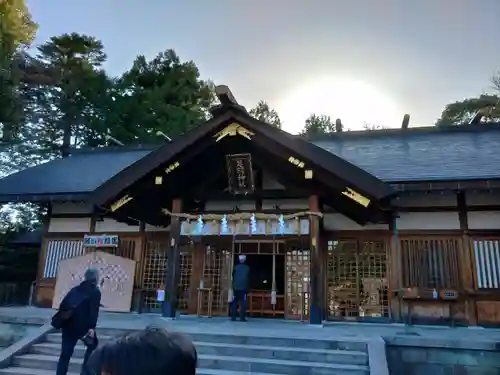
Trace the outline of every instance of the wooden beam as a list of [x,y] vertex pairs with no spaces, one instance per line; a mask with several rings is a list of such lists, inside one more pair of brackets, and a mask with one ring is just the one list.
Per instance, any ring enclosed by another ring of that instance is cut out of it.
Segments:
[[200,195],[196,195],[189,193],[183,196],[183,200],[196,200],[217,201],[224,200],[233,201],[236,199],[239,201],[254,201],[266,199],[304,199],[308,195],[303,191],[296,189],[285,190],[281,189],[274,190],[266,190],[260,191],[256,189],[254,193],[245,195],[234,195],[226,191],[207,191]]
[[[459,206],[438,206],[426,207],[410,206],[404,207],[395,206],[399,212],[426,212],[424,213],[431,212],[460,212]],[[483,206],[468,206],[466,210],[470,212],[493,211],[500,211],[500,205],[485,205]]]
[[406,182],[392,183],[390,184],[395,190],[403,192],[447,191],[468,190],[496,190],[500,189],[500,179],[493,179],[489,180],[482,180],[460,181],[438,181]]

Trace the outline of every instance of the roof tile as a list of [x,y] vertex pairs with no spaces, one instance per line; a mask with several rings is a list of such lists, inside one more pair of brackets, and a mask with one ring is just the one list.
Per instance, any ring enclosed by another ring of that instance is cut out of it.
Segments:
[[[368,137],[351,135],[347,136],[332,136],[326,139],[314,141],[313,143],[347,160],[387,182],[436,181],[500,178],[500,128],[486,131],[434,132],[395,132],[375,134]],[[38,195],[49,194],[53,195],[91,192],[107,180],[151,152],[154,148],[136,150],[110,151],[105,149],[92,152],[77,153],[66,158],[52,161],[15,173],[0,180],[0,200],[6,201],[9,196]]]
[[0,180],[0,195],[32,195],[78,193],[83,193],[92,191],[108,179],[136,161],[148,154],[152,150],[137,150],[122,152],[107,152],[103,150],[90,153],[77,153],[66,158],[54,160],[10,175]]
[[440,180],[483,179],[500,178],[500,130],[493,130],[485,132],[456,132],[410,133],[406,134],[402,132],[385,135],[355,138],[347,137],[332,137],[328,140],[314,141],[315,144],[353,163],[387,182],[423,181]]

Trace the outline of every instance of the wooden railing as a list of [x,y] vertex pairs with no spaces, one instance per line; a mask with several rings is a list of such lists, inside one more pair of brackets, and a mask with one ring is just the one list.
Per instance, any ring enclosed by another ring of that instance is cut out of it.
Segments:
[[279,317],[283,318],[285,313],[284,295],[277,295],[275,307],[272,304],[271,291],[265,291],[253,290],[248,294],[247,301],[247,312],[249,316],[260,317]]

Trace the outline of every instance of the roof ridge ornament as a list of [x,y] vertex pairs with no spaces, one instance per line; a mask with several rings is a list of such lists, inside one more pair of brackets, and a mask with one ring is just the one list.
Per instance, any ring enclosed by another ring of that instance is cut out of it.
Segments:
[[219,85],[215,87],[215,93],[218,98],[220,102],[223,106],[232,105],[239,105],[232,92],[231,91],[228,86],[224,85]]
[[231,123],[231,124],[227,126],[223,129],[215,134],[213,137],[216,138],[215,142],[218,142],[224,138],[228,136],[234,136],[239,135],[251,141],[251,137],[255,134],[249,130],[239,124],[235,123]]
[[245,107],[239,104],[231,91],[228,86],[224,85],[217,85],[214,90],[217,97],[220,103],[220,105],[215,106],[209,110],[213,117],[220,115],[227,110],[233,108],[238,109],[244,113],[249,114]]

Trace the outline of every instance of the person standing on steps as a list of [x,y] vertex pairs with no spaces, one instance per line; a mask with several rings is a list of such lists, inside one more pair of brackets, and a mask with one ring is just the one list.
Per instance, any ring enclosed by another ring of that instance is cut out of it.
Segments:
[[239,255],[239,263],[234,267],[233,274],[233,291],[234,291],[232,304],[231,309],[232,320],[235,321],[237,314],[237,307],[238,301],[240,304],[240,321],[246,321],[246,312],[247,296],[249,289],[250,267],[245,263],[246,259],[246,255]]
[[60,328],[62,332],[61,354],[58,362],[56,375],[67,375],[70,360],[72,356],[78,340],[82,340],[86,347],[86,351],[81,372],[82,375],[87,375],[87,362],[89,357],[92,352],[98,345],[98,340],[95,331],[101,304],[101,293],[98,287],[99,272],[94,269],[88,269],[85,273],[83,282],[79,285],[71,289],[61,302],[59,310],[52,319],[52,325],[56,328]]

